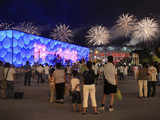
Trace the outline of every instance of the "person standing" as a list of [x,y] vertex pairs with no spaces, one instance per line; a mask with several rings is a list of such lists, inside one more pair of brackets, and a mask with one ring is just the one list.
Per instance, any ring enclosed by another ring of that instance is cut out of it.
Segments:
[[148,87],[148,97],[151,97],[149,96],[154,97],[156,93],[156,89],[157,77],[157,71],[156,67],[153,66],[153,64],[151,64],[148,69],[149,76]]
[[49,81],[50,91],[50,100],[49,98],[50,103],[56,102],[55,101],[55,97],[54,99],[55,91],[55,81],[53,76],[53,72],[49,75],[48,79],[49,77]]
[[95,63],[92,64],[92,68],[94,72],[96,77],[95,80],[96,85],[97,85],[97,81],[99,76],[99,71],[98,73],[99,70],[98,63],[93,62]]
[[92,64],[89,60],[89,62],[87,62],[87,68],[84,72],[83,75],[84,79],[83,86],[83,114],[85,115],[87,113],[88,103],[88,98],[90,94],[93,110],[96,115],[98,113],[97,108],[96,98],[96,94],[95,79],[95,75],[93,70],[92,69]]
[[43,68],[41,64],[37,66],[37,73],[38,75],[37,84],[38,86],[40,82],[43,83],[42,72],[43,74]]
[[14,86],[15,78],[14,80],[15,76],[15,72],[16,73],[14,68],[12,67],[11,66],[8,62],[7,64],[6,62],[4,70],[4,75],[6,79],[7,83],[7,91],[6,92],[7,98],[13,98],[14,94]]
[[98,81],[101,80],[103,80],[104,76],[104,67],[101,63],[99,70],[99,74]]
[[3,69],[4,71],[3,63],[4,62],[0,61],[0,88],[1,88],[3,77]]
[[[141,67],[138,72],[137,78],[138,82],[138,86],[139,98],[143,98],[143,97],[147,98],[148,94],[148,89],[147,85],[148,77],[148,66],[145,62],[142,67],[141,65]],[[144,90],[144,94],[143,92]]]
[[56,102],[58,103],[62,103],[63,104],[64,103],[64,99],[65,85],[65,71],[62,67],[61,63],[56,63],[56,68],[54,72],[53,71],[53,76],[55,81],[56,95]]
[[134,66],[133,66],[134,78],[136,80],[137,80],[137,76],[139,67],[136,65]]
[[104,111],[105,111],[105,106],[106,96],[109,95],[111,96],[110,100],[109,109],[110,112],[114,111],[113,105],[114,103],[114,98],[115,94],[117,91],[117,72],[115,66],[113,64],[113,56],[108,56],[108,63],[104,65],[104,78],[105,76],[104,83],[104,94],[102,100],[101,110]]
[[3,74],[4,72],[4,68],[3,63],[4,62],[0,61],[0,96],[1,98],[5,98],[6,97],[6,93],[7,83],[6,79]]
[[85,70],[86,72],[87,67],[85,63],[85,60],[83,59],[81,60],[80,69],[80,74],[82,75]]
[[31,84],[31,76],[32,78],[31,66],[29,65],[29,61],[27,61],[25,67],[24,65],[25,75],[24,82],[24,86],[28,86],[26,85],[30,86]]
[[157,85],[159,85],[160,87],[160,62],[158,65],[157,73],[158,71],[157,80]]
[[123,73],[124,79],[125,80],[129,79],[128,78],[128,66],[126,65],[125,64]]
[[71,83],[72,97],[72,101],[73,111],[76,112],[77,110],[75,109],[77,109],[76,105],[78,105],[79,111],[80,113],[81,111],[81,101],[80,86],[80,81],[77,76],[78,74],[78,72],[77,71],[73,71],[72,74],[73,74],[73,78],[71,79]]
[[36,87],[37,86],[36,81],[38,79],[37,68],[37,64],[35,62],[33,66],[32,64],[32,80],[31,80],[34,87]]
[[119,68],[119,77],[120,79],[118,80],[124,80],[124,73],[123,75],[124,71],[124,66],[121,65]]
[[65,72],[66,76],[65,74],[66,78],[66,84],[65,82],[66,86],[65,92],[68,96],[70,93],[70,82],[72,74],[72,69],[70,65],[68,64],[66,68],[65,67]]
[[44,76],[44,82],[48,80],[49,74],[49,67],[47,63],[46,63],[44,67],[44,72],[45,76],[44,74],[45,78]]

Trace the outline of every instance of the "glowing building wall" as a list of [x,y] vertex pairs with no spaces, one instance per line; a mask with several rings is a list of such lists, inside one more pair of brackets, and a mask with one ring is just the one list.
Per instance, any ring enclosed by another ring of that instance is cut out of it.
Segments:
[[8,62],[12,64],[12,63],[16,66],[20,66],[25,65],[26,61],[28,61],[32,64],[35,62],[37,62],[41,64],[48,63],[48,64],[52,64],[57,55],[61,57],[63,59],[63,63],[65,63],[65,60],[69,60],[72,62],[77,62],[75,61],[80,60],[83,58],[86,60],[88,60],[89,53],[89,49],[88,48],[63,42],[58,41],[46,38],[22,32],[13,30],[6,30],[4,31],[0,31],[0,60],[4,62]]

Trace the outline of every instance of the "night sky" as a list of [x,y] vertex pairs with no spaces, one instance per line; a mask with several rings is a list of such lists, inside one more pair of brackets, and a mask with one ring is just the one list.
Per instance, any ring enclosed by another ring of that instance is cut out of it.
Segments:
[[72,28],[99,24],[104,25],[111,27],[114,23],[118,16],[124,13],[128,12],[137,16],[140,18],[146,16],[154,16],[159,17],[160,15],[160,0],[0,0],[0,19],[3,21],[12,22],[17,23],[25,21],[29,21],[39,25],[48,25],[53,26],[60,23],[64,23],[69,25],[73,27]]

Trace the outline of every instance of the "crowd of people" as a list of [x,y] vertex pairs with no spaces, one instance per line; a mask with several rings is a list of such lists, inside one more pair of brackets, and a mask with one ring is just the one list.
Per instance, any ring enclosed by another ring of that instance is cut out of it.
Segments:
[[[115,95],[117,91],[118,80],[128,80],[128,75],[132,70],[134,73],[134,77],[138,84],[138,96],[141,100],[143,98],[154,97],[156,94],[156,89],[157,81],[160,77],[160,65],[154,64],[156,63],[150,65],[145,63],[143,65],[135,66],[131,67],[127,65],[118,66],[114,65],[112,56],[108,56],[108,61],[104,64],[92,62],[90,61],[86,62],[84,59],[79,62],[75,63],[72,65],[68,64],[67,66],[63,66],[60,62],[56,62],[56,66],[50,66],[47,64],[43,65],[35,64],[31,66],[27,60],[26,64],[20,69],[16,68],[8,63],[2,64],[4,63],[0,62],[0,88],[1,86],[0,92],[1,98],[14,98],[14,89],[16,76],[14,75],[19,72],[24,72],[24,86],[33,86],[37,87],[41,84],[45,83],[49,84],[49,89],[50,89],[48,97],[50,103],[58,103],[63,104],[65,99],[64,98],[65,94],[72,96],[72,100],[73,112],[77,111],[82,112],[83,115],[87,114],[88,107],[89,95],[91,101],[94,114],[98,114],[100,110],[101,111],[105,111],[107,110],[111,112],[114,111],[114,105]],[[100,80],[104,80],[103,87],[104,87],[103,91],[103,96],[101,99],[101,104],[98,108],[96,97],[96,86]],[[108,106],[106,108],[106,96],[110,94],[110,101]]]
[[[77,106],[78,104],[78,110],[85,114],[87,113],[89,96],[90,96],[93,110],[94,114],[98,114],[99,112],[97,111],[101,110],[105,111],[105,107],[106,95],[111,95],[110,104],[108,109],[109,111],[113,111],[114,98],[115,94],[117,91],[117,71],[113,63],[113,57],[109,55],[107,64],[104,65],[103,72],[102,69],[102,65],[101,67],[97,67],[96,65],[89,61],[86,64],[84,60],[83,59],[79,65],[80,66],[75,65],[71,66],[67,66],[64,70],[60,63],[56,63],[56,69],[52,72],[51,72],[49,77],[50,89],[50,102],[63,103],[64,101],[64,94],[65,90],[68,90],[68,92],[71,92],[73,108],[73,111],[77,111],[76,105]],[[98,110],[96,96],[96,85],[101,78],[104,79],[104,95],[103,95],[101,107],[100,106]],[[54,90],[56,94],[54,99]],[[69,87],[69,89],[65,88],[65,86]],[[64,83],[68,84],[70,85],[64,85],[66,84]]]
[[144,63],[143,64],[138,66],[135,70],[135,79],[137,80],[138,86],[139,97],[140,99],[144,98],[153,97],[156,95],[156,86],[159,82],[159,78],[160,72],[159,74],[160,67],[160,63],[159,65],[155,62],[154,62],[150,64]]

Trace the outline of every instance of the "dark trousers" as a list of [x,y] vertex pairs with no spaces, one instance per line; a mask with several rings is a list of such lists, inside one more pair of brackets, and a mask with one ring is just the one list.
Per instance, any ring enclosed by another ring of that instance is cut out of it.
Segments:
[[56,100],[64,99],[65,87],[65,83],[59,83],[55,85],[56,91]]
[[12,81],[7,81],[7,85],[6,94],[7,98],[13,98],[14,96],[14,82]]
[[150,81],[148,83],[148,97],[151,97],[149,96],[154,97],[156,93],[156,82]]
[[27,86],[27,85],[30,86],[31,84],[31,72],[26,72],[25,75],[25,79],[24,77],[25,81],[24,79],[24,85]]
[[48,82],[48,76],[50,75],[46,74],[45,75],[44,82]]
[[124,76],[123,73],[119,73],[119,80],[124,80]]
[[40,81],[42,83],[44,83],[44,81],[42,77],[42,73],[38,73],[38,78],[37,83],[39,86]]

